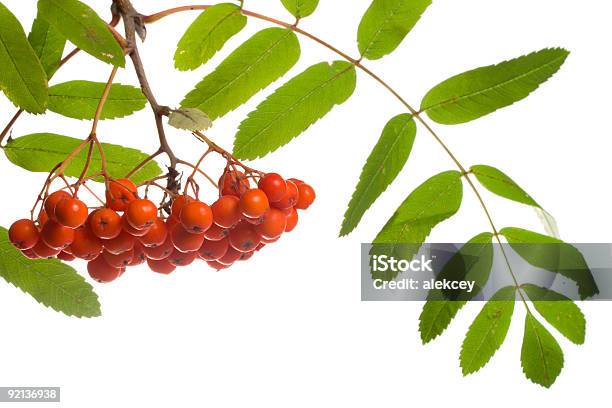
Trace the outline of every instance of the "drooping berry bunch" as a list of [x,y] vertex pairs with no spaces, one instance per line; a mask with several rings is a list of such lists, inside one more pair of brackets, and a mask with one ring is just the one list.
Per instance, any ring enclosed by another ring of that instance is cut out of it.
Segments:
[[[111,282],[123,274],[127,267],[147,263],[152,271],[170,275],[177,267],[189,265],[197,259],[205,260],[215,270],[226,269],[238,261],[248,259],[265,246],[278,240],[283,233],[292,231],[298,223],[298,210],[305,210],[315,201],[315,193],[312,187],[297,179],[285,180],[276,173],[254,175],[227,168],[219,180],[219,198],[211,206],[184,193],[173,197],[169,217],[163,217],[163,205],[157,206],[150,200],[139,196],[137,186],[128,179],[111,179],[107,181],[106,206],[90,210],[85,203],[65,190],[59,190],[47,195],[37,220],[25,219],[16,221],[9,230],[10,241],[28,258],[56,258],[66,261],[81,259],[88,261],[87,269],[91,277],[100,282]],[[256,188],[252,187],[251,179],[259,178]]]

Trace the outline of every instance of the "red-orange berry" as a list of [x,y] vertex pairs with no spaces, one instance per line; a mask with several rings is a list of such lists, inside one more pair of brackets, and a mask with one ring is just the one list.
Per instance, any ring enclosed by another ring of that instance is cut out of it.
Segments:
[[285,232],[290,232],[295,228],[297,224],[299,219],[297,211],[293,208],[292,208],[286,212],[287,218],[286,217],[287,222],[286,229],[285,227]]
[[211,241],[217,241],[221,240],[229,235],[229,229],[220,227],[218,225],[214,224],[204,233],[205,238]]
[[171,217],[174,218],[178,219],[180,215],[180,213],[183,207],[187,204],[195,200],[193,197],[185,195],[180,195],[173,200],[171,208]]
[[269,173],[259,180],[258,188],[265,192],[270,202],[278,201],[282,199],[286,193],[287,187],[286,181],[277,173]]
[[314,190],[309,184],[303,183],[298,185],[298,199],[294,208],[303,210],[307,209],[316,199],[316,195]]
[[96,236],[93,233],[87,226],[76,229],[75,232],[74,239],[69,249],[70,251],[75,257],[86,260],[92,260],[98,257],[102,251],[102,241]]
[[39,231],[34,222],[28,219],[21,219],[12,224],[8,233],[10,242],[17,248],[23,250],[29,250],[35,246],[39,239]]
[[134,228],[129,222],[125,213],[122,217],[122,228],[131,235],[135,237],[141,237],[147,234],[149,230],[150,227],[145,228],[141,229]]
[[172,253],[168,258],[168,261],[173,265],[177,267],[187,266],[194,262],[198,254],[197,252],[184,253],[175,249]]
[[70,228],[64,226],[53,220],[49,220],[43,227],[41,231],[41,238],[49,247],[63,249],[69,246],[73,242],[75,234],[74,230]]
[[298,188],[294,182],[287,180],[287,190],[285,194],[282,199],[272,204],[275,207],[283,210],[288,209],[294,206],[297,202],[299,193]]
[[43,209],[42,209],[39,214],[37,221],[39,226],[41,226],[45,224],[48,220],[49,218],[45,210]]
[[238,251],[232,247],[230,245],[225,255],[218,260],[216,261],[218,262],[225,265],[229,266],[239,260],[242,255],[242,252]]
[[128,204],[125,214],[130,225],[135,228],[140,230],[148,228],[154,223],[157,218],[157,207],[153,202],[147,199],[135,199]]
[[228,265],[220,263],[221,262],[215,261],[207,261],[206,263],[212,268],[218,271],[229,268],[232,264],[228,264]]
[[133,257],[131,262],[130,262],[128,266],[136,266],[144,263],[147,259],[146,255],[144,251],[144,247],[139,242],[135,242],[135,244],[133,250]]
[[233,171],[227,171],[223,174],[219,180],[218,185],[222,196],[229,195],[234,195],[239,197],[250,188],[250,183],[248,179],[243,172],[237,171],[231,170]]
[[180,220],[184,228],[191,233],[204,233],[210,228],[213,222],[213,214],[211,208],[206,204],[199,201],[194,201],[185,205],[182,209],[180,215]]
[[147,258],[155,260],[160,260],[168,258],[171,255],[175,248],[169,236],[162,245],[155,247],[150,247],[152,248],[144,247],[143,249]]
[[67,262],[71,262],[75,260],[76,258],[75,256],[65,251],[61,251],[57,256],[58,259]]
[[112,239],[117,237],[121,233],[122,229],[121,216],[115,211],[109,208],[103,208],[93,211],[89,217],[88,224],[92,231],[98,238],[105,239]]
[[246,261],[250,259],[253,255],[255,251],[255,250],[247,252],[243,253],[242,253],[239,259],[239,261]]
[[108,283],[113,281],[119,277],[123,272],[121,268],[117,268],[112,266],[107,263],[104,257],[100,256],[95,259],[88,262],[87,266],[88,272],[91,278],[101,283]]
[[55,220],[55,209],[58,203],[64,199],[68,199],[73,197],[67,192],[62,190],[60,190],[51,194],[45,199],[44,204],[44,209],[48,217]]
[[35,253],[33,249],[31,249],[27,250],[21,251],[23,255],[27,258],[32,259],[39,259],[39,256]]
[[177,225],[173,227],[170,234],[172,242],[175,248],[182,252],[193,252],[199,250],[199,249],[203,243],[205,238],[203,234],[194,234],[187,231],[181,224],[177,224]]
[[52,248],[45,244],[42,239],[30,250],[39,258],[45,259],[48,258],[52,258],[58,255],[63,250],[55,248]]
[[108,191],[107,189],[106,194],[107,206],[116,211],[125,211],[130,202],[138,198],[136,185],[130,179],[118,179],[109,181]]
[[214,223],[223,228],[231,228],[239,222],[242,216],[239,206],[240,199],[238,197],[231,195],[227,195],[219,198],[216,202],[212,204],[211,209],[213,213],[213,217]]
[[77,228],[81,226],[86,222],[89,212],[88,208],[81,200],[74,198],[67,198],[58,202],[55,208],[55,213],[54,211],[55,219],[61,224],[70,228]]
[[140,242],[147,247],[155,247],[160,245],[164,243],[168,236],[168,230],[166,224],[163,220],[158,218],[153,225],[149,228],[147,233],[139,238]]
[[287,223],[287,217],[284,212],[280,210],[275,208],[271,208],[266,214],[263,218],[263,222],[255,227],[256,232],[263,238],[267,239],[271,239],[278,238],[285,231]]
[[214,241],[206,240],[199,249],[198,254],[200,258],[206,261],[215,261],[223,257],[227,252],[229,246],[229,242],[227,238],[218,241]]
[[130,250],[134,248],[135,242],[135,238],[125,230],[122,230],[120,234],[116,237],[112,239],[102,241],[104,248],[109,252],[115,254],[119,254]]
[[133,259],[134,255],[134,249],[127,251],[120,254],[113,254],[107,251],[103,251],[101,255],[109,265],[116,268],[120,268],[128,266]]
[[239,206],[240,211],[245,217],[254,218],[258,218],[262,216],[267,212],[270,207],[267,195],[262,190],[258,189],[252,189],[245,192],[240,199]]
[[159,260],[147,259],[147,263],[150,269],[154,272],[168,275],[175,271],[176,266],[172,265],[167,258],[165,259]]
[[261,240],[259,236],[255,230],[253,226],[245,222],[240,222],[234,229],[230,231],[229,238],[229,242],[232,247],[237,250],[241,252],[248,252],[254,250],[260,242]]

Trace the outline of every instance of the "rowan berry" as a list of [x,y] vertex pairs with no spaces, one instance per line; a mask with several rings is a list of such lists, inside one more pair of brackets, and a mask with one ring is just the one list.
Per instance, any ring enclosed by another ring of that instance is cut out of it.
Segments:
[[130,179],[118,179],[109,181],[108,189],[106,192],[106,198],[108,207],[116,211],[125,211],[130,202],[138,198],[137,187]]
[[221,263],[217,261],[207,261],[206,263],[212,268],[218,271],[229,268],[231,265],[232,264],[226,265]]
[[172,265],[168,259],[155,260],[148,258],[147,263],[150,269],[154,272],[168,275],[175,271],[176,266]]
[[129,264],[128,266],[136,266],[142,264],[146,261],[147,258],[144,249],[143,245],[136,241],[133,250],[133,256],[132,260]]
[[32,259],[39,259],[39,257],[35,252],[32,247],[32,249],[26,250],[21,251],[23,255],[27,258]]
[[244,222],[240,222],[235,228],[230,231],[229,238],[229,242],[232,247],[237,250],[241,252],[248,252],[255,249],[261,240],[254,227],[248,223]]
[[121,216],[115,211],[109,208],[103,208],[94,211],[90,214],[88,224],[91,230],[98,238],[105,239],[112,239],[117,237],[121,233],[122,229]]
[[188,232],[195,233],[204,233],[210,228],[213,222],[213,214],[211,208],[206,204],[199,201],[194,201],[186,204],[182,209],[180,215],[180,220],[183,226]]
[[176,249],[172,253],[168,258],[168,261],[173,265],[177,267],[186,266],[192,264],[195,260],[198,254],[197,252],[184,253]]
[[248,179],[243,172],[239,171],[232,170],[224,172],[224,173],[219,180],[218,185],[220,189],[222,196],[229,195],[234,195],[239,197],[250,188],[250,183]]
[[147,234],[148,232],[150,227],[141,229],[134,228],[129,222],[127,219],[127,217],[125,213],[122,217],[122,228],[131,235],[135,237],[141,237]]
[[81,226],[86,222],[89,212],[88,208],[81,200],[74,198],[67,198],[58,202],[55,208],[55,213],[54,211],[55,219],[61,224],[70,228],[77,228]]
[[139,238],[139,240],[144,246],[149,247],[155,247],[160,245],[164,243],[168,236],[168,230],[166,224],[162,219],[158,218],[150,228],[149,228],[147,233]]
[[86,260],[92,260],[99,256],[103,249],[102,242],[87,226],[85,226],[75,230],[73,242],[68,249],[75,257]]
[[168,258],[172,253],[175,248],[169,236],[162,245],[155,247],[144,247],[143,249],[145,254],[147,258],[155,260],[159,260]]
[[27,250],[33,248],[39,240],[39,231],[35,223],[28,219],[21,219],[12,224],[8,233],[10,242],[17,248],[23,250]]
[[41,231],[41,237],[45,244],[52,248],[56,248],[63,249],[69,246],[74,240],[75,232],[73,229],[66,227],[53,220],[49,220],[43,227]]
[[287,222],[287,217],[283,211],[275,208],[271,208],[266,214],[263,218],[263,222],[255,227],[255,231],[263,238],[268,239],[272,239],[280,237],[286,228]]
[[43,207],[40,212],[37,221],[39,226],[41,226],[45,224],[48,220],[49,218],[46,212]]
[[227,266],[231,266],[234,263],[239,260],[242,255],[242,252],[238,251],[230,246],[229,246],[227,251],[225,255],[216,261],[222,264]]
[[125,214],[130,225],[135,228],[141,230],[149,227],[154,223],[157,218],[157,206],[151,201],[147,199],[135,199],[128,204]]
[[88,272],[91,278],[101,283],[108,283],[113,281],[119,277],[123,272],[121,268],[117,268],[112,266],[107,263],[104,257],[100,256],[95,259],[88,262],[87,266]]
[[303,210],[307,209],[316,199],[316,195],[314,190],[309,184],[303,183],[298,185],[298,199],[294,208]]
[[55,220],[55,209],[58,203],[64,199],[68,199],[73,197],[69,193],[63,190],[59,190],[51,194],[45,199],[44,204],[44,209],[48,217]]
[[185,195],[180,195],[175,198],[172,203],[171,210],[171,217],[178,219],[180,215],[182,208],[187,204],[195,200],[193,197]]
[[294,182],[287,180],[287,190],[285,194],[282,199],[272,204],[275,208],[283,209],[288,209],[294,206],[297,202],[299,193],[298,188]]
[[57,256],[58,259],[67,262],[71,262],[75,260],[76,258],[75,256],[65,251],[61,251]]
[[285,230],[285,232],[290,232],[296,228],[299,218],[297,211],[293,208],[291,208],[286,212],[287,218],[287,224]]
[[172,242],[175,248],[182,252],[193,252],[199,250],[205,239],[204,234],[194,234],[187,231],[181,224],[176,224],[172,229],[170,234]]
[[104,248],[109,252],[115,254],[119,254],[130,250],[134,248],[135,243],[135,239],[128,231],[122,230],[120,234],[116,237],[112,239],[102,241]]
[[240,199],[238,197],[231,195],[227,195],[219,198],[216,202],[212,204],[211,209],[213,213],[213,219],[215,224],[223,228],[231,228],[239,222],[242,216],[239,206]]
[[132,260],[134,256],[134,251],[132,248],[131,250],[124,252],[120,254],[113,254],[107,251],[103,251],[101,255],[109,265],[114,266],[112,267],[120,268],[128,266]]
[[223,257],[227,252],[229,246],[229,242],[227,238],[217,241],[206,240],[199,249],[198,254],[200,258],[206,261],[215,261]]
[[239,261],[246,261],[250,259],[253,255],[255,251],[255,250],[247,252],[243,253],[242,253],[239,259]]
[[220,227],[218,225],[214,224],[204,233],[205,238],[211,241],[217,241],[221,240],[229,235],[229,229]]
[[260,179],[258,185],[259,189],[265,192],[270,202],[278,201],[282,199],[286,193],[287,187],[286,181],[277,173],[269,173]]
[[239,206],[240,211],[245,217],[254,218],[258,218],[262,216],[266,213],[270,207],[267,195],[262,190],[258,189],[250,189],[244,193],[240,199]]

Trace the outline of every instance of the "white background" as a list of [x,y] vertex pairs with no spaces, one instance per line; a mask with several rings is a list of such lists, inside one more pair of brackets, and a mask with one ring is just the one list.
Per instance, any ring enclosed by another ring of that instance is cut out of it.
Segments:
[[[440,406],[451,403],[506,407],[521,403],[566,406],[601,404],[608,397],[611,335],[608,303],[581,304],[589,322],[586,343],[578,347],[557,336],[565,352],[565,368],[552,389],[546,390],[524,379],[519,360],[524,312],[518,307],[507,341],[485,369],[463,379],[457,360],[463,336],[481,304],[467,306],[440,339],[424,347],[417,332],[420,303],[364,303],[360,301],[359,257],[360,243],[370,241],[409,192],[432,175],[453,165],[426,133],[420,132],[407,167],[367,215],[358,230],[347,239],[336,238],[341,218],[365,160],[388,118],[402,112],[401,106],[368,77],[360,74],[355,96],[291,144],[254,164],[258,168],[308,180],[318,191],[318,202],[303,217],[297,230],[250,261],[222,273],[213,273],[201,264],[163,277],[142,269],[131,270],[115,284],[95,287],[103,306],[103,318],[85,320],[69,318],[44,308],[11,286],[0,284],[2,323],[0,386],[61,385],[63,407],[147,406],[152,407],[207,405],[217,407],[264,406],[404,406],[421,402]],[[401,47],[389,58],[366,64],[382,76],[415,106],[431,86],[457,73],[550,46],[564,46],[573,52],[558,75],[525,101],[469,124],[455,127],[435,126],[465,165],[484,163],[502,168],[557,217],[563,238],[571,242],[610,242],[610,107],[612,55],[609,51],[611,4],[607,1],[512,0],[438,0],[432,6]],[[193,12],[171,17],[150,27],[143,53],[154,90],[162,104],[177,105],[186,92],[250,34],[268,25],[255,20],[206,66],[189,74],[173,70],[172,57],[177,39],[197,14]],[[316,14],[302,22],[304,27],[356,56],[356,29],[368,0],[322,1]],[[0,203],[0,224],[5,226],[26,215],[45,175],[28,173],[1,160],[3,199]],[[125,120],[101,123],[100,138],[153,152],[156,138],[148,109]],[[488,226],[471,193],[467,189],[461,213],[435,230],[429,240],[443,242],[465,241]],[[50,114],[43,118],[23,117],[14,129],[16,136],[42,130],[85,138],[90,124]],[[484,194],[498,225],[541,229],[533,210]],[[58,73],[52,83],[75,79],[105,81],[110,68],[83,53]],[[269,91],[217,122],[209,135],[229,148],[238,123]],[[304,38],[302,59],[288,77],[314,63],[336,57]],[[196,158],[200,146],[186,134],[170,131],[171,142],[183,158]],[[35,13],[35,1],[3,0],[28,30]],[[277,0],[246,0],[246,8],[291,21]],[[185,2],[134,0],[139,11],[149,13]],[[0,103],[0,122],[5,123],[15,110],[3,97]],[[121,83],[137,83],[129,68],[117,76]],[[105,19],[110,13],[100,2],[92,2]]]

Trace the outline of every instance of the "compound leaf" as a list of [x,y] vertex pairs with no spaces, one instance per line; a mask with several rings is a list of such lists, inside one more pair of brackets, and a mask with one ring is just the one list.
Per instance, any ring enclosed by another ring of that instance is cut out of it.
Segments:
[[365,58],[372,60],[379,59],[395,50],[417,23],[424,12],[431,5],[431,0],[374,0],[362,18],[358,31],[358,45],[361,55]]
[[519,228],[504,228],[500,232],[507,240],[513,249],[526,261],[533,266],[547,270],[551,272],[558,273],[576,282],[581,299],[592,297],[600,292],[592,274],[583,256],[577,248],[558,239]]
[[443,333],[466,302],[478,294],[487,281],[492,267],[493,259],[493,247],[491,243],[493,237],[492,233],[482,233],[473,238],[460,248],[446,264],[437,276],[437,280],[445,279],[455,281],[469,280],[475,282],[475,288],[471,293],[463,292],[457,292],[451,293],[440,290],[430,290],[428,297],[420,316],[419,330],[424,344],[431,341]]
[[547,232],[555,237],[559,236],[556,226],[556,222],[552,216],[547,212],[526,192],[513,180],[503,172],[494,167],[483,165],[471,166],[471,171],[480,183],[489,191],[497,195],[507,199],[534,207],[537,211]]
[[535,308],[545,319],[550,324],[571,341],[576,344],[583,344],[585,339],[586,325],[585,317],[578,306],[568,298],[561,294],[546,288],[541,287],[531,284],[526,284],[521,287],[533,303]]
[[37,16],[33,23],[28,39],[36,54],[39,58],[46,73],[49,80],[52,77],[59,66],[65,46],[66,40],[56,28],[51,25],[45,20]]
[[194,22],[189,27],[179,42],[174,58],[176,68],[183,71],[196,69],[207,62],[219,51],[220,51],[227,41],[242,30],[247,25],[247,20],[246,16],[242,15],[240,7],[231,3],[222,3],[213,6],[202,12]]
[[196,108],[181,108],[170,112],[168,123],[169,125],[179,129],[194,131],[200,131],[205,130],[211,127],[212,123],[208,115]]
[[234,154],[243,159],[254,159],[265,155],[288,143],[328,113],[337,105],[344,103],[354,92],[356,85],[356,73],[353,65],[343,61],[338,61],[331,64],[325,63],[316,64],[289,81],[277,90],[256,108],[240,125],[234,144]]
[[[372,251],[390,256],[397,252],[404,259],[412,259],[434,227],[441,222],[449,218],[457,212],[461,204],[463,192],[460,173],[456,171],[447,171],[432,177],[414,190],[399,207],[373,241]],[[386,274],[373,277],[385,280],[391,280],[395,278],[394,274]]]
[[56,260],[49,259],[39,260],[31,260],[27,258],[9,242],[7,229],[0,227],[0,276],[13,285],[32,296],[35,300],[44,305],[69,316],[84,317],[95,317],[101,315],[100,305],[91,285],[71,267]]
[[18,20],[1,2],[0,4],[0,88],[12,103],[20,108],[32,113],[43,113],[46,107],[48,96],[47,76],[39,59],[27,39],[23,28]]
[[421,105],[421,110],[426,112],[431,119],[442,124],[458,124],[471,121],[491,113],[501,108],[506,107],[525,98],[558,71],[570,53],[566,50],[559,48],[548,48],[495,65],[480,68],[460,74],[445,81],[434,87],[424,98]]
[[[92,120],[94,116],[105,88],[107,84],[80,80],[76,80],[55,85],[49,88],[49,110],[70,118],[86,120]],[[129,85],[113,84],[103,108],[100,119],[109,119],[122,118],[146,107],[147,100],[140,89]]]
[[511,321],[514,309],[516,293],[515,287],[507,287],[501,289],[488,301],[472,323],[467,333],[463,342],[460,354],[460,363],[462,370],[464,376],[476,372],[486,365],[503,343],[506,337]]
[[296,36],[290,29],[268,28],[257,33],[244,43],[224,60],[214,71],[203,79],[185,98],[182,102],[182,107],[193,108],[198,108],[207,114],[213,120],[226,114],[246,102],[257,93],[268,86],[282,76],[292,68],[298,60],[300,55],[300,45]]
[[563,352],[555,338],[550,333],[531,313],[527,313],[525,321],[525,329],[521,353],[521,361],[523,370],[527,378],[535,383],[548,388],[553,384],[563,368],[564,362]]
[[377,199],[395,179],[406,163],[411,152],[417,131],[412,115],[408,114],[401,114],[391,119],[386,125],[378,142],[367,160],[360,177],[358,184],[345,213],[340,234],[342,236],[347,235],[356,228],[365,213]]
[[[7,157],[14,164],[32,172],[50,172],[52,168],[63,160],[81,144],[82,140],[50,133],[37,133],[9,140],[4,150]],[[116,178],[123,177],[145,159],[148,155],[138,150],[108,143],[101,143],[107,160],[107,168],[110,175]],[[152,161],[146,165],[131,178],[137,184],[161,175],[162,171],[156,162]],[[84,148],[72,161],[65,171],[66,175],[74,177],[79,176],[86,162],[87,148]],[[101,169],[101,162],[99,152],[93,148],[92,161],[87,175],[99,173]]]
[[62,35],[79,48],[102,61],[120,67],[125,67],[125,57],[122,49],[109,30],[106,24],[97,14],[94,10],[87,5],[77,0],[38,0],[38,7],[39,17],[43,18],[57,29]]
[[299,19],[311,15],[316,9],[320,0],[281,0],[282,3],[287,10],[294,16]]

